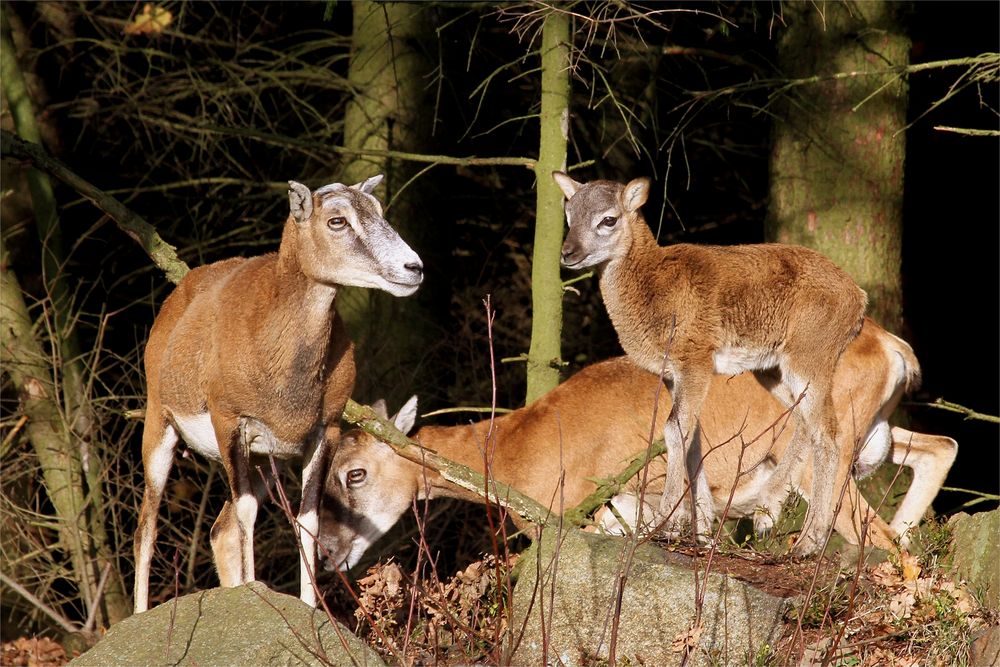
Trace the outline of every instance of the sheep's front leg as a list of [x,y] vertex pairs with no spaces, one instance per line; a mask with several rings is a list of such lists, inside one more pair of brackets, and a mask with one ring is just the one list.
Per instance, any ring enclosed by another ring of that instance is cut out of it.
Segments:
[[213,554],[221,585],[225,587],[237,586],[255,580],[254,543],[254,529],[259,503],[250,475],[249,460],[238,426],[237,416],[226,414],[210,405],[211,417],[230,489],[230,498],[223,507],[211,531]]
[[331,443],[339,442],[340,433],[339,427],[330,427],[320,430],[308,445],[303,458],[302,499],[297,519],[297,531],[300,544],[300,599],[311,606],[317,606],[317,596],[313,581],[315,576],[316,550],[316,540],[319,528],[319,508],[320,494]]

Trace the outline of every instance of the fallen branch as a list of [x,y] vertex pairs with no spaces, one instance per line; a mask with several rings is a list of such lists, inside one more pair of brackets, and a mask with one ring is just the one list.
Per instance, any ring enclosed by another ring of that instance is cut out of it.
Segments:
[[629,481],[637,475],[648,461],[666,452],[663,439],[655,440],[648,452],[644,450],[630,462],[628,466],[616,475],[608,479],[597,481],[597,488],[577,505],[564,512],[564,520],[568,525],[578,526],[586,524],[591,514],[621,491]]

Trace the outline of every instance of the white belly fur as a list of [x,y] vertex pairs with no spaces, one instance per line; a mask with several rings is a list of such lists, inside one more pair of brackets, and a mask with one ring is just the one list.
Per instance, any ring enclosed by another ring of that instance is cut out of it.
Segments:
[[713,358],[716,373],[723,375],[736,375],[746,371],[766,370],[778,366],[778,359],[773,349],[759,349],[732,347],[723,347],[715,351]]
[[221,460],[219,448],[209,413],[208,412],[189,416],[173,415],[173,422],[185,443],[192,449],[202,456],[215,460]]
[[[209,412],[191,416],[173,415],[173,421],[183,440],[189,447],[200,455],[215,460],[222,460]],[[250,452],[255,455],[272,456],[280,460],[302,458],[304,446],[286,443],[272,438],[255,438],[251,445]]]

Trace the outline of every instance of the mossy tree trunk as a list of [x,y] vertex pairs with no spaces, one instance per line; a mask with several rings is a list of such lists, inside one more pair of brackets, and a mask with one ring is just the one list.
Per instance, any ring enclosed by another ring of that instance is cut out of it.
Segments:
[[[864,75],[796,86],[779,102],[774,127],[771,163],[771,200],[766,231],[770,240],[816,248],[846,270],[869,293],[869,313],[889,330],[898,332],[902,321],[901,268],[902,207],[907,89],[904,77],[889,73]],[[778,63],[786,78],[803,78],[843,72],[867,72],[907,66],[910,43],[893,16],[899,7],[894,3],[875,0],[863,2],[790,2],[782,5],[786,28],[778,42]]]
[[527,363],[527,384],[526,403],[530,403],[558,385],[561,362],[562,289],[560,274],[560,251],[563,235],[563,196],[551,177],[552,171],[565,169],[566,165],[570,86],[569,56],[570,38],[570,16],[562,11],[552,11],[546,18],[542,29],[541,62],[541,92],[539,157],[535,167],[537,193],[536,202],[536,218],[532,264],[532,317],[531,340]]
[[[419,151],[430,134],[433,117],[424,103],[427,98],[427,76],[433,67],[421,49],[433,36],[429,13],[433,9],[420,3],[361,1],[352,4],[353,18],[352,46],[348,77],[353,94],[344,116],[344,145],[351,149],[381,151],[394,150]],[[375,290],[351,288],[342,291],[337,300],[338,308],[357,346],[358,379],[354,395],[369,400],[379,397],[371,395],[396,386],[398,395],[384,396],[393,403],[412,392],[412,374],[432,338],[422,307],[434,301],[431,279],[416,295],[400,300]],[[360,155],[346,160],[337,179],[350,185],[381,172],[387,176],[378,193],[383,204],[390,204],[385,217],[421,256],[429,272],[435,270],[427,250],[443,237],[438,222],[428,218],[428,207],[420,205],[424,183],[411,184],[402,195],[397,194],[417,172],[411,164],[379,156]]]
[[[890,331],[899,332],[902,324],[901,258],[903,185],[907,91],[905,77],[886,72],[811,83],[795,87],[776,105],[771,161],[771,198],[766,230],[769,240],[803,245],[818,250],[847,271],[869,295],[868,314]],[[786,77],[798,79],[844,72],[869,72],[907,66],[910,42],[895,19],[900,5],[879,0],[860,2],[790,2],[782,5],[786,28],[778,43],[778,63]],[[908,486],[909,474],[900,474],[891,494],[884,493],[897,476],[897,466],[887,465],[861,485],[866,496],[875,502],[887,497],[881,513],[888,514]]]

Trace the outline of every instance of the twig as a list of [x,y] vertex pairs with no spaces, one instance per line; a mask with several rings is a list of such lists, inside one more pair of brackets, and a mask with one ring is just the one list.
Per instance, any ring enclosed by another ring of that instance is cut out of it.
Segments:
[[588,271],[581,274],[562,282],[562,286],[564,289],[569,286],[573,284],[590,278],[594,275],[594,271]]
[[1000,53],[987,53],[973,57],[936,61],[903,66],[896,66],[866,70],[855,70],[791,79],[756,79],[747,83],[739,84],[716,90],[693,91],[693,96],[699,98],[729,95],[757,88],[776,87],[781,90],[787,90],[797,86],[869,76],[884,76],[888,74],[911,74],[929,70],[960,66],[981,67],[995,67],[1000,60]]
[[523,353],[513,357],[505,357],[500,359],[500,363],[516,363],[527,362],[529,358],[527,354]]
[[957,492],[965,493],[970,495],[979,496],[982,500],[987,501],[991,500],[996,501],[1000,501],[1000,495],[986,493],[978,491],[954,487],[943,486],[939,489],[942,491]]
[[288,146],[339,154],[366,157],[380,157],[422,163],[462,166],[516,166],[534,169],[536,159],[525,157],[490,157],[434,155],[401,151],[368,149],[331,145],[317,145],[315,141],[299,139],[272,134],[245,127],[229,127],[210,125],[193,126],[160,118],[149,118],[161,125],[194,133],[217,134],[255,139],[264,143],[281,146]]
[[942,398],[938,398],[934,402],[930,403],[923,402],[909,403],[911,405],[917,405],[936,408],[965,415],[965,420],[978,420],[993,423],[1000,423],[1000,417],[977,412],[969,408],[947,401]]
[[963,128],[947,126],[934,126],[933,129],[937,131],[948,132],[967,135],[970,136],[986,136],[991,137],[1000,136],[1000,131],[996,130],[990,130],[970,128]]
[[22,415],[4,438],[0,446],[0,450],[5,452],[10,443],[27,422],[29,417],[26,415]]
[[83,632],[92,632],[97,616],[97,612],[100,606],[100,602],[111,571],[111,562],[105,564],[96,590],[94,594],[94,601],[89,611],[87,618],[83,627]]
[[[881,642],[892,638],[910,633],[914,631],[914,627],[910,626],[891,632],[879,635],[847,644],[844,644],[831,651],[831,657],[835,655],[842,655],[846,653],[851,649],[861,647],[869,644]],[[925,628],[942,624],[944,620],[937,620],[925,623],[921,626]]]
[[0,582],[9,587],[24,598],[34,606],[52,619],[61,627],[68,632],[73,633],[81,632],[81,628],[73,624],[60,614],[47,605],[22,586],[10,578],[5,573],[0,572]]
[[25,140],[6,130],[0,130],[0,152],[6,157],[28,160],[37,168],[62,181],[88,199],[96,206],[110,216],[123,231],[137,241],[171,282],[176,283],[189,271],[189,267],[177,255],[174,247],[165,242],[150,224],[118,201],[79,176],[60,161],[48,155],[40,145]]
[[508,408],[503,408],[487,406],[485,407],[475,407],[457,406],[450,408],[444,408],[425,413],[420,416],[423,418],[437,416],[445,414],[462,413],[468,412],[475,413],[507,414],[515,410]]

